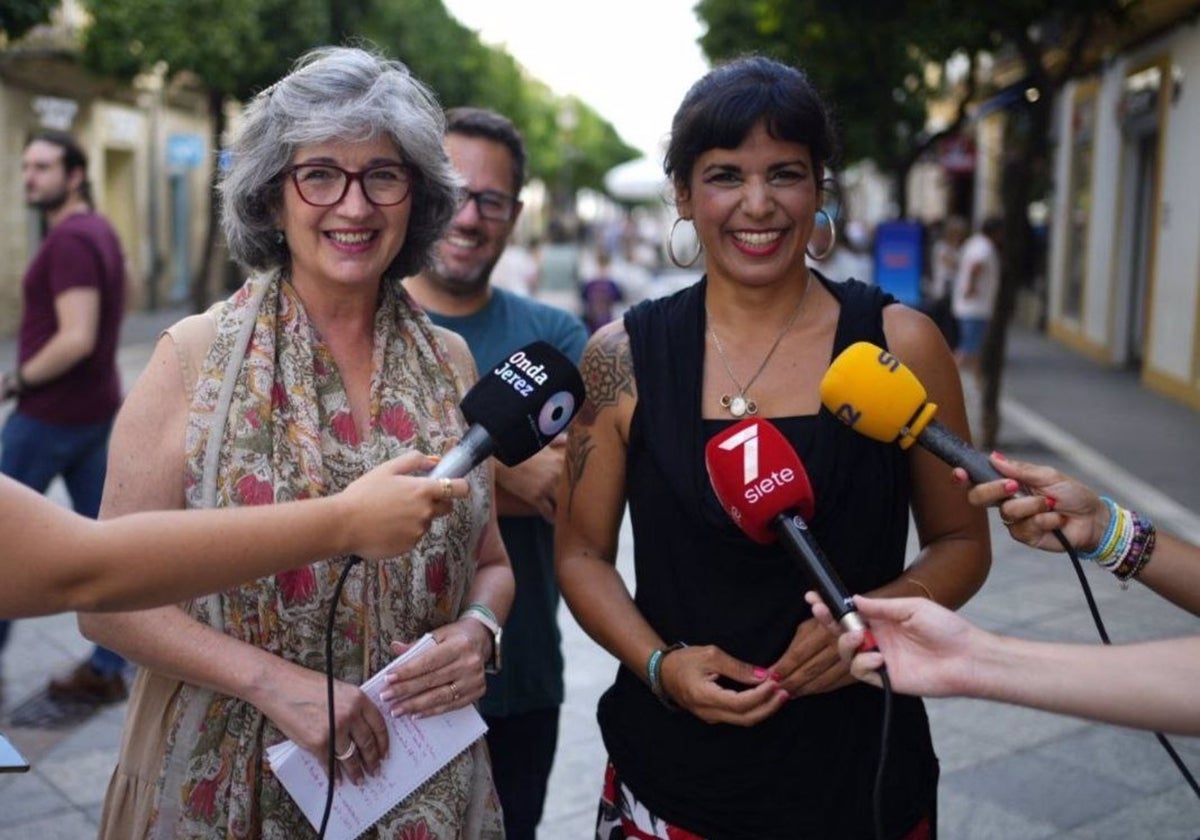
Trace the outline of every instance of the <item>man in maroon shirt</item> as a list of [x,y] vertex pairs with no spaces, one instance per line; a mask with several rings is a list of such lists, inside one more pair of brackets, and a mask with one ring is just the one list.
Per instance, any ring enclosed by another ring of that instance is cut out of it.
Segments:
[[[122,398],[116,356],[125,299],[124,257],[114,229],[91,207],[85,154],[71,134],[46,130],[33,134],[22,154],[22,175],[28,205],[41,212],[47,234],[24,275],[22,286],[23,303],[16,368],[0,376],[0,401],[15,397],[18,403],[0,433],[0,472],[42,493],[57,476],[62,476],[76,512],[94,518],[98,513],[104,481],[109,431]],[[51,697],[97,703],[121,700],[127,695],[122,673],[125,662],[119,655],[97,646],[90,657],[64,678],[52,680],[48,690]],[[5,646],[11,622],[0,621],[0,651]]]

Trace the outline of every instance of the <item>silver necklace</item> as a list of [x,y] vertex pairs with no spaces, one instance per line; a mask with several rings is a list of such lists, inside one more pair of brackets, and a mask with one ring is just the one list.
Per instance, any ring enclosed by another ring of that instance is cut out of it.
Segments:
[[720,398],[720,405],[736,418],[757,414],[758,406],[755,400],[747,395],[748,390],[762,373],[784,337],[797,319],[806,296],[810,280],[806,280],[805,289],[793,312],[781,329],[772,345],[754,373],[744,386],[738,382],[732,371],[722,345],[706,313],[707,332],[711,337],[726,373],[737,390],[736,394],[723,393]]

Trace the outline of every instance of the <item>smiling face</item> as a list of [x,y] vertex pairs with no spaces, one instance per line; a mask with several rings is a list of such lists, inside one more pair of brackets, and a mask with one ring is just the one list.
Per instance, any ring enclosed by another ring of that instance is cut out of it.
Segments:
[[[340,202],[326,207],[311,206],[301,198],[292,177],[285,178],[279,221],[289,249],[292,282],[297,286],[334,284],[346,288],[361,286],[377,287],[384,273],[404,245],[412,204],[411,193],[403,202],[392,206],[376,206],[365,197],[360,179],[353,181]],[[322,163],[331,164],[352,172],[387,164],[400,164],[404,162],[395,143],[386,135],[361,142],[332,141],[300,147],[291,160],[291,165]]]
[[[521,204],[517,201],[510,219],[503,221],[486,220],[480,213],[479,200],[467,200],[458,210],[447,232],[437,244],[433,268],[424,275],[442,292],[458,297],[472,297],[485,292],[492,270],[503,252],[521,209]],[[463,176],[468,190],[474,193],[496,193],[509,197],[515,196],[520,188],[513,183],[514,174],[512,154],[504,144],[487,138],[451,133],[445,137],[445,147],[454,168]]]
[[711,148],[697,157],[689,187],[677,190],[677,206],[681,216],[692,219],[704,248],[708,275],[714,280],[762,285],[794,277],[805,270],[805,250],[813,230],[815,214],[818,208],[820,172],[815,169],[808,146],[773,138],[759,122],[736,149]]

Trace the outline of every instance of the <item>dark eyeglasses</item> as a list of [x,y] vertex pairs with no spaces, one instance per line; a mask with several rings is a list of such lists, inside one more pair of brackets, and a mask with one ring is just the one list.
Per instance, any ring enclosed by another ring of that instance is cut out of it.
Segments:
[[353,181],[359,181],[368,201],[377,206],[392,206],[402,203],[409,195],[412,180],[408,168],[402,164],[383,164],[366,168],[356,173],[331,164],[296,164],[284,170],[283,174],[291,177],[301,199],[312,206],[326,207],[335,205],[342,201]]
[[468,201],[474,201],[478,212],[481,217],[489,221],[502,222],[508,221],[513,217],[517,202],[515,198],[506,194],[495,190],[473,191],[467,190],[463,197],[460,208],[466,205]]

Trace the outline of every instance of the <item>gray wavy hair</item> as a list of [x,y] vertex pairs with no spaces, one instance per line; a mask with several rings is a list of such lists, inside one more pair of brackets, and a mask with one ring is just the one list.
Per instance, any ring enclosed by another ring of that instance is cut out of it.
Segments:
[[254,97],[246,110],[238,136],[232,144],[230,164],[220,180],[222,222],[231,257],[250,271],[265,271],[286,268],[291,258],[286,243],[279,242],[277,216],[283,201],[284,172],[298,147],[336,140],[361,142],[384,134],[393,138],[412,173],[411,213],[404,245],[383,276],[398,279],[421,272],[432,257],[433,250],[460,204],[464,184],[450,163],[443,146],[444,117],[433,93],[402,64],[358,47],[321,47],[298,58],[289,74]]

